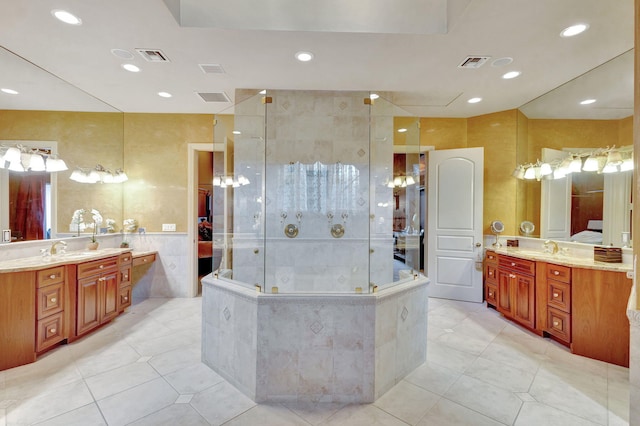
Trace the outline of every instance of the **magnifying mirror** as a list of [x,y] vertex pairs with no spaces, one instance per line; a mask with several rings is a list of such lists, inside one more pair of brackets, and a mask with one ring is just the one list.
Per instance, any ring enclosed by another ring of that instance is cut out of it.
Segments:
[[504,225],[501,221],[497,220],[493,221],[492,220],[490,227],[495,236],[495,242],[493,243],[493,247],[501,247],[501,245],[498,241],[498,237],[504,230]]

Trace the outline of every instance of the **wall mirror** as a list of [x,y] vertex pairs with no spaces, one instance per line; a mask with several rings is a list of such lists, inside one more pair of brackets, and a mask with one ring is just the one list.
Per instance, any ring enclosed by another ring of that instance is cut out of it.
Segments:
[[[123,167],[123,153],[124,117],[120,111],[86,93],[36,65],[0,46],[0,65],[6,76],[21,76],[10,80],[17,94],[0,93],[0,143],[7,145],[19,143],[47,149],[53,148],[66,163],[70,170],[52,173],[46,181],[51,190],[46,192],[44,204],[50,208],[51,222],[42,234],[44,238],[70,235],[69,225],[74,211],[82,208],[99,210],[105,218],[113,218],[117,224],[122,224],[123,189],[122,184],[82,184],[68,179],[75,168],[94,168],[98,163],[111,170]],[[11,218],[16,215],[15,204],[9,201],[10,173],[4,168],[0,173],[0,228],[10,229]],[[14,233],[15,241],[31,240],[39,237],[28,237]]]
[[[517,164],[530,163],[543,158],[543,151],[547,148],[566,152],[581,148],[590,150],[615,146],[619,148],[633,144],[633,96],[634,50],[631,49],[519,108],[528,119],[527,129],[520,129],[526,136],[518,140]],[[565,196],[559,197],[557,191],[553,197],[547,197],[541,192],[545,182],[519,180],[517,186],[516,224],[529,221],[534,224],[536,231],[533,236],[564,239],[561,235],[572,235],[571,220],[556,212],[571,210],[572,194],[571,189],[563,189]],[[620,218],[628,217],[630,207],[629,198],[621,192],[608,189],[630,185],[631,177],[615,177],[611,176],[596,189],[605,201],[602,212],[591,214],[603,218],[602,228],[604,233],[610,233],[601,243],[619,246],[624,245],[622,232],[630,232],[627,219],[622,225]],[[558,231],[558,235],[544,231],[549,223]],[[593,104],[581,105],[578,111],[575,106],[588,99],[594,99]],[[576,229],[586,230],[587,225],[576,224],[573,234],[577,233]],[[545,128],[546,133],[543,138],[535,129]],[[612,183],[615,179],[624,180],[616,183]],[[560,124],[554,127],[553,120]]]

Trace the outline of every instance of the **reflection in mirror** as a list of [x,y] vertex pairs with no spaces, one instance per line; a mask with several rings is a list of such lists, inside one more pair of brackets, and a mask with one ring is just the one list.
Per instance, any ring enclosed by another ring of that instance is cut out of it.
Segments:
[[[526,164],[540,159],[544,147],[558,150],[593,149],[609,147],[623,147],[633,144],[633,73],[634,49],[622,54],[519,108],[524,115],[523,121],[518,124],[517,164]],[[517,200],[516,223],[531,221],[544,239],[545,221],[564,221],[556,214],[549,213],[555,206],[542,207],[546,201],[541,191],[544,182],[518,180],[516,187]],[[621,195],[611,195],[612,208],[603,208],[603,234],[607,234],[608,221],[606,216],[618,217],[617,212],[629,212],[628,198]],[[603,244],[623,245],[622,232],[631,231],[610,228],[612,238],[604,238]],[[570,221],[566,225],[555,223],[569,238],[573,233]],[[604,183],[603,201],[606,205],[608,185]],[[592,104],[579,105],[585,99],[596,99]],[[562,202],[570,204],[570,190],[567,197],[562,197]],[[624,219],[617,218],[616,223]]]
[[[124,163],[123,152],[124,118],[122,113],[109,105],[73,86],[34,64],[0,46],[0,61],[2,65],[3,87],[12,89],[16,94],[0,93],[0,140],[8,140],[25,145],[26,141],[48,141],[66,161],[69,170],[52,174],[44,178],[45,186],[50,188],[50,196],[46,195],[43,210],[51,220],[37,232],[28,232],[16,229],[14,241],[28,240],[69,235],[69,225],[74,211],[83,208],[87,209],[96,208],[106,217],[113,218],[121,229],[123,185],[86,185],[68,180],[76,167],[93,168],[99,163],[112,170],[122,168]],[[17,188],[17,183],[10,183],[9,173],[3,169],[0,175],[0,224],[3,229],[11,229],[10,219],[18,216],[18,212],[9,201],[10,188]]]

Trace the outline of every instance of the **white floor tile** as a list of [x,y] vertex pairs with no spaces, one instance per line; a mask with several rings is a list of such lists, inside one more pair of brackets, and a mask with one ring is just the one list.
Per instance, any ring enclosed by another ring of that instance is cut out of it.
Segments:
[[512,424],[515,419],[522,404],[522,402],[515,394],[504,389],[481,381],[470,376],[462,375],[444,396],[446,398],[471,409],[500,422],[507,424]]
[[99,400],[155,379],[161,377],[149,364],[135,362],[130,364],[90,377],[85,380],[95,399]]
[[468,408],[449,400],[442,398],[436,404],[420,421],[417,426],[503,426],[505,425]]
[[36,363],[0,372],[0,426],[32,424],[61,425],[159,425],[257,425],[445,425],[495,426],[500,425],[627,425],[629,417],[629,369],[573,355],[566,347],[538,336],[506,320],[498,313],[482,304],[433,299],[429,303],[427,361],[373,404],[306,403],[256,404],[201,363],[201,299],[155,299],[139,301],[110,324],[68,345],[61,346],[40,357]]
[[174,389],[161,378],[148,382],[98,401],[98,405],[107,421],[110,426],[124,425],[139,419],[173,404],[178,396]]
[[430,409],[435,405],[440,398],[440,396],[436,394],[403,380],[387,392],[374,403],[375,406],[396,417],[410,424],[416,424],[426,413]]
[[255,406],[254,402],[232,386],[226,382],[222,382],[195,395],[190,404],[212,425],[219,425],[232,419]]

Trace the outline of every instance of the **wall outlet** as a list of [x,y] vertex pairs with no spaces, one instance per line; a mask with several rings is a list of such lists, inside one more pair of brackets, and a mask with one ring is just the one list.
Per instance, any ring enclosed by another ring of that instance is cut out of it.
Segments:
[[176,224],[162,224],[162,231],[167,231],[172,232],[176,231]]
[[139,227],[138,229],[138,233],[141,235],[146,234],[146,228],[144,227]]
[[2,242],[11,242],[11,230],[9,229],[7,230],[3,230],[2,233]]

